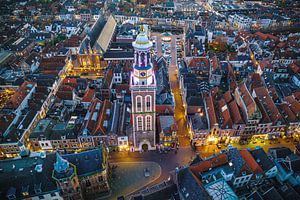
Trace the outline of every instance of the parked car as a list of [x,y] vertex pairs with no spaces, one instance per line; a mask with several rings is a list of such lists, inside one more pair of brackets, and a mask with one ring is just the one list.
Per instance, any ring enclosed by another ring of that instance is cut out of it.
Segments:
[[145,168],[144,171],[144,175],[145,177],[149,177],[150,176],[150,172],[148,168]]

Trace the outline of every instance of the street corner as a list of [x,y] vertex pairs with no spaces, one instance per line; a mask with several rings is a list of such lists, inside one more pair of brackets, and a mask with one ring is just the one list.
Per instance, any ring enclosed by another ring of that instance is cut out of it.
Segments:
[[105,199],[117,199],[117,197],[123,195],[125,196],[133,193],[143,188],[159,178],[161,174],[161,167],[158,163],[154,162],[120,162],[116,163],[112,163],[111,166],[112,167],[111,184],[112,195]]

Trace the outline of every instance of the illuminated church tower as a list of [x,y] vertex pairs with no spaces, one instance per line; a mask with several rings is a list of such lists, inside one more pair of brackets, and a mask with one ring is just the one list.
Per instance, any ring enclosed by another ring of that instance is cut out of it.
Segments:
[[132,105],[133,133],[133,141],[135,150],[151,150],[155,149],[155,115],[156,81],[152,63],[151,64],[150,51],[153,42],[149,41],[147,34],[144,31],[144,27],[142,27],[141,32],[133,43],[134,51],[134,58],[133,71],[130,78],[130,84]]

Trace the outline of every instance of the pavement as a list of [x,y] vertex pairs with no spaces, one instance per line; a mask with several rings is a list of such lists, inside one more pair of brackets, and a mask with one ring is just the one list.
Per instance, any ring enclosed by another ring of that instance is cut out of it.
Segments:
[[[218,149],[217,145],[213,144],[214,145],[208,145],[197,147],[194,152],[191,147],[180,147],[177,153],[173,151],[166,153],[160,153],[155,151],[143,152],[144,153],[136,152],[111,152],[109,155],[109,163],[124,163],[149,162],[153,162],[160,166],[161,172],[159,177],[149,183],[141,184],[141,187],[134,186],[136,191],[140,190],[139,191],[151,186],[158,184],[163,181],[168,179],[170,176],[170,172],[175,170],[176,167],[186,166],[193,160],[197,153],[203,158],[205,158],[219,153],[228,147],[224,145],[221,145],[221,149]],[[263,144],[260,139],[256,144],[250,143],[246,145],[235,144],[237,143],[230,144],[234,147],[236,147],[239,149],[243,149],[247,148],[254,149],[258,146],[262,148],[267,152],[269,148],[274,147],[287,147],[294,151],[295,145],[291,142],[285,142],[287,141],[279,138],[279,143],[272,142],[270,145],[270,141],[265,141]],[[112,192],[115,196],[122,194],[126,194],[127,195],[132,192],[125,188],[121,193],[117,192],[121,189],[116,190]],[[139,165],[134,164],[131,168],[134,172],[140,175],[144,173],[138,172]],[[124,173],[121,177],[125,176],[124,181],[127,182],[127,177]],[[121,182],[116,183],[121,185]]]
[[[111,189],[111,196],[106,197],[100,199],[113,200],[122,195],[125,196],[132,193],[144,187],[159,178],[161,174],[161,166],[154,162],[119,162],[117,163],[110,163],[111,165],[115,165],[118,167],[113,170],[113,175],[111,185],[110,183]],[[149,177],[144,177],[144,169],[148,168],[150,173]]]
[[167,153],[160,153],[155,151],[143,152],[144,153],[136,152],[110,152],[109,157],[109,162],[111,163],[122,162],[142,162],[149,161],[154,162],[160,165],[161,167],[161,174],[159,178],[148,186],[154,185],[169,178],[170,176],[170,171],[172,171],[177,167],[181,166],[186,165],[195,157],[196,153],[189,147],[183,147],[185,148],[180,148],[177,152],[171,151]]
[[[257,142],[253,144],[253,142],[248,143],[250,144],[244,145],[243,145],[236,143],[231,144],[232,146],[237,148],[240,149],[244,149],[248,148],[250,149],[254,149],[259,146],[259,147],[263,148],[265,152],[269,152],[268,151],[269,148],[280,147],[287,147],[291,149],[293,151],[295,148],[295,146],[291,141],[287,142],[289,140],[279,139],[279,143],[275,142],[276,141],[264,140],[257,140]],[[222,144],[220,149],[214,144],[210,145],[200,146],[196,147],[196,152],[199,153],[200,157],[204,158],[207,157],[211,156],[218,153],[222,150],[226,149],[228,147],[223,144]]]

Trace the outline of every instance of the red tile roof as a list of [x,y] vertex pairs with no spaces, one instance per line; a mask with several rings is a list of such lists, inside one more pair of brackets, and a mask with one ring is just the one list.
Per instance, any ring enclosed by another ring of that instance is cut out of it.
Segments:
[[156,110],[156,113],[161,114],[174,114],[174,110],[173,110],[172,106],[164,105],[156,105],[155,109],[156,108],[155,112]]
[[[85,122],[85,127],[89,130],[91,134],[93,134],[96,127],[96,124],[97,118],[99,114],[101,107],[97,111],[96,108],[97,104],[101,105],[102,107],[102,101],[96,98],[92,100],[92,103],[90,107],[88,112],[89,114],[88,118]],[[96,119],[93,119],[93,116],[95,112]]]
[[130,94],[129,85],[130,84],[119,84],[115,86],[115,89],[117,94],[123,92],[121,91],[126,91],[126,94]]
[[278,41],[279,39],[279,38],[270,34],[265,34],[261,32],[256,32],[254,35],[260,38],[260,39],[266,41],[264,40],[271,39],[275,41]]
[[104,122],[105,120],[109,120],[109,116],[113,114],[111,112],[109,115],[106,113],[107,109],[110,109],[110,111],[112,107],[112,103],[110,101],[106,100],[104,100],[103,105],[101,109],[101,112],[99,114],[96,126],[94,133],[100,133],[105,134],[107,130],[106,129],[104,126]]
[[224,93],[224,98],[226,103],[228,103],[232,101],[233,99],[230,91],[228,89],[228,91]]
[[256,73],[255,72],[252,76],[252,81],[251,90],[253,90],[255,88],[261,87],[263,86],[263,82],[262,82],[260,74]]
[[53,56],[55,57],[47,58],[42,58],[40,65],[41,70],[46,70],[44,71],[51,70],[49,71],[54,70],[55,70],[59,69],[64,66],[65,66],[66,62],[65,61],[66,58],[62,56]]
[[192,59],[188,65],[188,67],[193,68],[206,68],[208,69],[210,65],[209,62],[209,60],[207,58],[203,57],[199,58],[201,57],[196,57]]
[[215,70],[219,69],[220,68],[220,64],[218,59],[216,55],[211,59],[211,61],[212,69]]
[[264,71],[264,69],[272,69],[273,67],[272,63],[268,60],[262,60],[264,61],[260,61],[259,65],[260,65],[261,70]]
[[68,85],[74,88],[77,86],[77,79],[75,78],[68,78],[68,77],[64,79],[62,83],[64,85]]
[[296,116],[286,103],[283,103],[279,105],[279,106],[283,112],[282,114],[284,118],[291,122],[293,122],[297,120],[297,117]]
[[86,88],[88,89],[86,90],[84,95],[82,99],[82,102],[91,102],[92,100],[95,96],[95,89],[90,88]]
[[278,99],[279,97],[275,88],[275,86],[274,88],[273,86],[269,88],[269,91],[271,96],[273,100],[274,101]]
[[68,85],[61,85],[56,94],[56,96],[63,100],[73,100],[74,88]]
[[106,82],[108,85],[109,87],[111,85],[113,76],[113,71],[110,69],[108,69],[108,70],[105,77]]
[[282,119],[282,117],[279,112],[274,102],[271,97],[270,97],[268,92],[266,88],[264,87],[254,88],[255,93],[257,96],[260,102],[263,106],[267,113],[269,117],[274,124],[277,123],[278,120]]
[[286,96],[285,99],[289,104],[291,104],[297,100],[292,96]]
[[267,39],[267,35],[261,32],[256,32],[254,35],[258,37],[262,40],[266,40]]
[[276,47],[280,48],[284,48],[285,47],[287,43],[285,42],[282,42],[278,43]]
[[294,113],[297,117],[298,119],[300,116],[300,103],[297,101],[293,102],[290,106],[290,108]]
[[291,63],[288,67],[295,73],[300,73],[300,66],[295,63]]
[[239,109],[237,104],[235,100],[234,100],[228,104],[231,116],[234,123],[235,124],[240,124],[244,123]]
[[72,35],[72,36],[64,41],[64,47],[79,47],[81,42],[81,38],[80,36]]
[[300,92],[294,92],[293,95],[295,98],[296,99],[299,101],[300,101]]
[[244,83],[239,86],[239,88],[240,94],[245,104],[248,111],[249,116],[250,116],[254,113],[256,112],[256,106],[255,102],[247,88],[245,84],[246,83]]
[[31,89],[34,85],[34,83],[32,82],[25,81],[18,89],[10,98],[6,103],[4,107],[7,108],[13,109],[17,109],[24,99],[28,94]]
[[231,129],[233,124],[230,114],[228,107],[224,99],[222,99],[218,101],[218,103],[219,109],[218,109],[222,118],[222,127],[220,128],[225,129]]
[[210,96],[206,97],[205,98],[206,105],[207,109],[206,107],[208,114],[209,121],[210,125],[210,128],[213,128],[214,125],[217,124],[217,120],[214,106],[213,102],[213,98]]
[[213,87],[211,90],[211,94],[213,98],[216,97],[216,96],[219,92],[219,88],[217,87]]
[[[241,151],[240,149],[240,153],[242,157],[245,161],[251,170],[254,174],[258,174],[258,173],[262,174],[264,173],[262,169],[257,163],[250,152],[246,149],[242,149]],[[253,176],[254,178],[256,177],[254,176]]]
[[208,160],[205,160],[196,165],[194,165],[190,166],[190,170],[196,175],[197,175],[202,172],[208,171],[211,168],[217,167],[225,164],[228,163],[228,159],[226,154],[219,154]]

